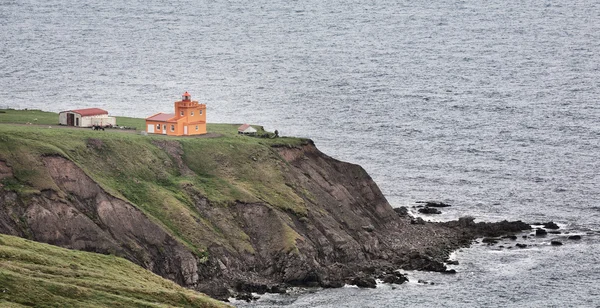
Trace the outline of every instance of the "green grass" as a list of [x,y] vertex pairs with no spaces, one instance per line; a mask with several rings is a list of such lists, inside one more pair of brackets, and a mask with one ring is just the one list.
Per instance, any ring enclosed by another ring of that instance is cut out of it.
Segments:
[[58,117],[57,113],[48,112],[37,110],[22,110],[4,109],[0,109],[0,123],[8,123],[23,124],[30,123],[34,124],[55,125],[59,123]]
[[[59,123],[58,114],[53,112],[49,112],[38,110],[26,110],[4,109],[0,109],[0,123],[25,124],[30,123],[34,125],[58,125]],[[126,117],[116,116],[116,120],[117,126],[122,126],[134,128],[138,130],[143,130],[145,127],[145,119]]]
[[0,234],[0,306],[5,307],[133,307],[227,307],[227,305],[196,292],[183,288],[172,282],[162,278],[122,258],[85,252],[75,251],[30,241],[16,237]]
[[[111,194],[132,203],[199,256],[205,256],[207,246],[217,243],[233,250],[252,251],[248,235],[239,229],[223,230],[219,226],[226,225],[225,221],[211,221],[198,211],[193,201],[194,194],[199,194],[207,198],[213,206],[227,207],[237,202],[253,203],[261,202],[301,217],[306,216],[307,210],[302,196],[284,181],[287,164],[271,146],[276,145],[298,146],[307,142],[302,138],[260,138],[237,135],[237,124],[210,124],[207,130],[220,136],[216,138],[172,137],[157,135],[146,136],[130,131],[117,130],[95,131],[87,129],[50,126],[0,124],[0,159],[11,166],[15,177],[2,180],[3,188],[15,191],[23,198],[47,189],[58,191],[60,197],[68,197],[57,188],[40,158],[45,155],[58,155],[73,161],[89,176]],[[183,150],[182,160],[194,173],[182,174],[174,160],[162,149],[154,145],[153,141],[175,141]],[[58,118],[57,114],[34,111],[21,111],[7,110],[5,114],[0,113],[0,123],[18,122],[36,115],[45,121]],[[295,236],[287,231],[286,251],[294,248]],[[143,127],[144,120],[127,118],[127,126]],[[254,126],[262,133],[262,127]]]

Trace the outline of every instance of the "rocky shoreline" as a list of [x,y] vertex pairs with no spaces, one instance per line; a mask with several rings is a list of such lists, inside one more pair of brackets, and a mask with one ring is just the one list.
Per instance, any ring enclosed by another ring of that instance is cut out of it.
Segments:
[[[333,271],[340,271],[337,279],[324,280],[319,277],[310,277],[305,281],[298,282],[294,284],[282,283],[278,284],[246,283],[238,281],[234,290],[229,290],[218,299],[225,300],[229,297],[249,301],[257,299],[253,294],[278,293],[285,293],[289,287],[311,287],[334,288],[341,287],[345,285],[354,285],[361,288],[375,288],[378,280],[388,284],[401,284],[408,281],[408,277],[400,272],[400,270],[413,270],[437,272],[444,274],[456,274],[455,269],[448,269],[446,265],[457,265],[458,261],[448,259],[450,253],[460,248],[467,248],[477,239],[482,238],[484,242],[488,239],[502,237],[516,240],[518,234],[532,229],[532,226],[521,221],[481,222],[475,223],[473,218],[465,217],[454,221],[442,222],[421,222],[420,225],[429,225],[435,228],[447,228],[454,231],[456,236],[442,249],[421,251],[415,250],[408,253],[399,252],[399,257],[391,260],[372,260],[368,264],[343,265],[343,269],[337,268]],[[415,218],[406,213],[403,209],[396,208],[399,218],[414,221]],[[426,284],[434,282],[418,281]],[[211,294],[210,290],[203,290]]]
[[[186,228],[175,232],[133,200],[140,199],[137,191],[128,192],[128,200],[109,192],[71,158],[60,155],[40,155],[36,173],[44,176],[44,185],[37,194],[22,195],[8,189],[0,189],[0,232],[68,248],[121,256],[183,286],[203,292],[222,301],[234,297],[251,301],[253,293],[282,293],[291,286],[332,288],[350,284],[372,288],[376,279],[391,283],[402,283],[406,279],[395,270],[421,270],[453,274],[446,266],[451,252],[470,245],[476,238],[510,236],[531,229],[530,225],[520,222],[476,223],[468,218],[442,223],[427,222],[409,215],[407,209],[393,209],[363,167],[334,159],[324,154],[309,141],[301,145],[271,146],[253,144],[253,153],[246,162],[268,171],[271,178],[277,179],[277,183],[255,178],[265,187],[285,183],[275,191],[293,199],[270,198],[283,204],[256,198],[254,202],[237,200],[225,205],[212,201],[189,181],[182,181],[176,196],[164,195],[169,198],[185,200],[185,206],[173,211],[173,205],[165,202],[159,213],[173,215],[170,224],[185,218]],[[179,142],[171,141],[158,144],[147,144],[148,159],[161,162],[172,177],[200,177],[198,167]],[[112,159],[104,145],[94,146],[87,140],[88,146],[81,152],[97,159]],[[0,175],[7,181],[18,181],[13,171],[14,161],[0,157]],[[214,163],[230,174],[227,166],[238,164],[240,158],[216,153]],[[129,181],[143,185],[147,178],[128,173]],[[137,158],[128,152],[120,153],[126,162]],[[436,202],[427,204],[430,209],[447,206]],[[236,144],[232,143],[230,147],[234,152]]]

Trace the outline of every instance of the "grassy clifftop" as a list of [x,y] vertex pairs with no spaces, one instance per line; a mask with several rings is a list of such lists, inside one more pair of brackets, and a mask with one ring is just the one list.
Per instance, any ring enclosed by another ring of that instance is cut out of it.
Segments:
[[0,234],[0,307],[23,307],[27,306],[44,307],[210,307],[227,307],[224,303],[212,299],[204,295],[181,287],[173,282],[162,278],[122,258],[70,250],[6,235]]
[[[273,150],[272,145],[295,146],[308,142],[298,138],[257,138],[237,135],[237,125],[227,124],[208,124],[210,138],[153,136],[144,136],[136,132],[114,129],[103,131],[94,131],[90,129],[61,127],[55,124],[58,120],[58,114],[38,111],[20,111],[8,110],[0,115],[0,140],[0,160],[12,169],[13,176],[0,180],[5,189],[15,191],[23,198],[48,190],[58,191],[62,199],[71,198],[58,188],[40,158],[44,156],[62,156],[77,164],[90,177],[112,195],[129,201],[166,229],[199,256],[203,257],[207,246],[216,242],[235,251],[253,250],[248,241],[248,235],[237,231],[225,238],[214,222],[207,221],[196,207],[195,195],[205,197],[214,206],[227,207],[237,202],[246,203],[263,203],[303,217],[306,213],[304,201],[284,180],[285,161]],[[144,127],[142,119],[117,118],[117,125]],[[17,124],[28,122],[44,125],[31,125]]]

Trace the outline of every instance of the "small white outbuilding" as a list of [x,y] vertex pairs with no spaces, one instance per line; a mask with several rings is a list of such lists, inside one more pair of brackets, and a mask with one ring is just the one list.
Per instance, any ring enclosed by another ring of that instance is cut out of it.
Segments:
[[83,109],[63,111],[59,113],[59,124],[68,126],[85,127],[100,126],[104,127],[109,126],[116,126],[116,118],[108,116],[108,112],[102,109],[96,108],[86,108],[88,109]]
[[238,128],[238,134],[256,134],[257,132],[257,130],[248,124],[244,124],[239,127]]

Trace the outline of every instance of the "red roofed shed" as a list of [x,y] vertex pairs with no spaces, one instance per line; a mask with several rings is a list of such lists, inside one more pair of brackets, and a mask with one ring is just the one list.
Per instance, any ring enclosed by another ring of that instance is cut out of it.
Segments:
[[103,127],[110,126],[116,126],[116,118],[108,116],[108,111],[98,108],[87,108],[85,109],[68,110],[59,113],[59,124],[63,125],[72,126],[82,127],[103,126]]
[[88,116],[101,115],[105,114],[108,115],[108,111],[98,108],[86,108],[88,109],[83,109],[71,110],[70,112],[76,113],[81,115],[82,116]]
[[244,124],[239,127],[238,128],[238,134],[256,134],[257,132],[257,130],[248,124]]

